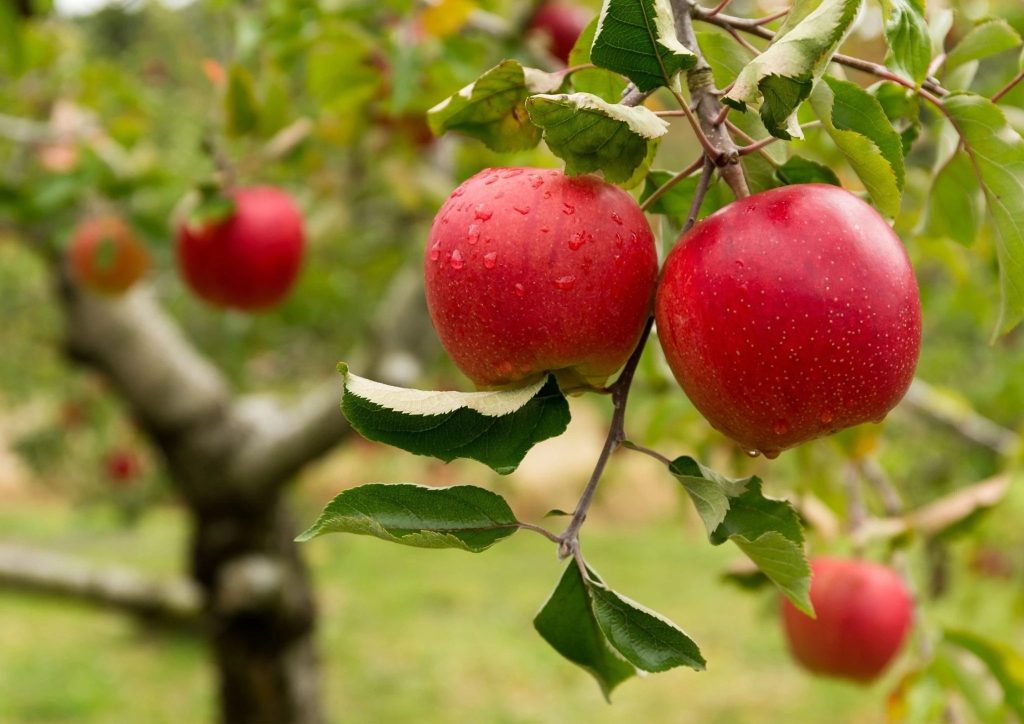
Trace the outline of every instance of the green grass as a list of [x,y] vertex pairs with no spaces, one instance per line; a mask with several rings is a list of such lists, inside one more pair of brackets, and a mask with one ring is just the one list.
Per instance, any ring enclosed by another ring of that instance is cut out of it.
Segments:
[[[548,542],[524,532],[482,554],[410,549],[360,537],[331,536],[304,545],[317,579],[322,617],[320,639],[325,661],[324,688],[332,722],[625,722],[881,722],[885,695],[898,671],[869,689],[804,676],[788,659],[776,622],[772,597],[746,593],[720,582],[717,575],[736,553],[728,546],[712,549],[698,532],[660,523],[652,527],[587,526],[585,542],[588,557],[610,585],[675,620],[700,644],[709,663],[706,673],[678,670],[624,683],[607,706],[590,676],[559,658],[532,630],[531,619],[553,587],[561,569]],[[202,643],[186,637],[149,632],[117,615],[41,597],[0,593],[0,722],[200,722],[212,718],[214,686]],[[135,529],[124,529],[100,513],[51,505],[25,505],[0,511],[0,526],[5,538],[45,544],[48,548],[161,573],[176,571],[187,533],[182,517],[174,510],[155,511]],[[1006,595],[984,596],[987,625],[1019,637],[1024,631],[1019,621],[1008,630]],[[975,588],[964,605],[975,606],[980,592]]]

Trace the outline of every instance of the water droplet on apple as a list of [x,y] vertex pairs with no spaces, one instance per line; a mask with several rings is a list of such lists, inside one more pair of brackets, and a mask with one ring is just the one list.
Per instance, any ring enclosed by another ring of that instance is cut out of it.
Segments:
[[550,231],[550,227],[546,226],[542,226],[538,229],[543,233],[549,233]]
[[513,168],[511,169],[507,169],[501,172],[500,176],[505,179],[513,178],[523,173],[523,168]]
[[789,430],[788,423],[784,420],[779,419],[775,422],[773,426],[773,430],[776,435],[785,435]]
[[545,190],[543,193],[543,198],[546,199],[550,199],[552,196],[552,192],[549,190]]
[[830,410],[824,410],[820,415],[819,419],[822,424],[827,425],[833,422],[835,418],[834,413]]
[[621,235],[616,233],[615,236],[615,241],[614,239],[615,246],[620,248],[624,245],[624,241]]
[[561,290],[566,291],[573,289],[576,279],[574,275],[566,275],[558,278],[554,282],[556,287]]
[[765,458],[771,460],[777,459],[781,452],[780,450],[765,450],[761,451]]
[[470,245],[476,244],[479,240],[481,233],[481,229],[479,224],[474,223],[468,227],[467,240]]
[[567,202],[563,202],[562,207],[563,205],[563,213],[567,215],[573,215],[575,212],[575,206]]
[[455,249],[452,253],[451,257],[449,261],[451,268],[455,270],[460,270],[464,265],[464,261],[460,251],[461,250]]
[[490,176],[484,181],[485,185],[490,185],[494,183],[499,180],[499,176],[496,174],[494,174]]
[[538,188],[543,185],[544,182],[542,177],[533,173],[530,178],[530,183],[533,188]]
[[754,458],[758,457],[761,453],[757,450],[744,450],[745,454],[749,457]]
[[483,255],[483,264],[486,269],[492,269],[495,267],[497,254],[496,252],[491,252]]
[[520,283],[516,283],[514,286],[514,292],[516,296],[521,297],[525,297],[525,287]]
[[[451,196],[456,197],[462,196],[465,192],[465,188],[461,186],[452,191]],[[490,184],[490,181],[486,182]]]
[[587,234],[583,231],[575,231],[571,237],[568,243],[570,249],[574,251],[578,250],[587,242]]
[[440,256],[440,242],[434,242],[429,251],[429,257],[430,261],[437,261]]
[[487,221],[493,216],[493,212],[487,209],[483,204],[478,204],[474,210],[475,218],[482,221]]
[[623,221],[620,215],[613,211],[610,215],[612,221],[619,225],[623,225]]
[[530,206],[513,206],[513,209],[524,216],[530,213]]

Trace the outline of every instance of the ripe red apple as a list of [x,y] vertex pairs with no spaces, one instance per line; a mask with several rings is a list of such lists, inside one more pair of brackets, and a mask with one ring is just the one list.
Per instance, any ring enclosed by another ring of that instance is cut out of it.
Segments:
[[149,255],[132,229],[118,216],[106,214],[86,219],[80,222],[75,229],[68,252],[73,275],[81,285],[91,290],[104,294],[114,295],[123,293],[143,276],[149,265]]
[[588,10],[561,0],[553,0],[540,6],[529,20],[528,30],[545,36],[546,44],[550,53],[564,63],[568,63],[568,57],[580,35],[590,21],[592,15]]
[[872,207],[837,186],[811,184],[781,187],[738,200],[703,220],[682,237],[665,262],[656,300],[657,333],[673,373],[695,406],[713,426],[750,451],[774,457],[782,450],[823,435],[868,421],[880,421],[900,400],[911,383],[919,353],[921,329],[920,300],[914,274],[899,238]]
[[298,275],[305,247],[302,217],[291,198],[280,189],[269,186],[236,189],[228,195],[234,203],[234,210],[226,217],[194,223],[185,222],[179,225],[177,236],[177,257],[180,270],[185,280],[197,295],[213,305],[249,311],[265,310],[281,302],[291,289]]
[[529,383],[551,370],[557,373],[564,387],[600,386],[629,359],[649,314],[658,270],[653,235],[642,212],[629,194],[593,176],[568,177],[558,170],[531,168],[485,169],[462,184],[451,195],[435,217],[428,241],[424,269],[428,309],[442,343],[457,366],[480,388],[493,388]]
[[138,455],[133,451],[126,449],[113,449],[107,455],[104,462],[105,470],[110,481],[120,487],[127,487],[134,483],[140,474],[142,466]]
[[812,577],[810,596],[817,617],[813,619],[798,610],[785,598],[781,605],[781,615],[785,633],[793,656],[805,667],[814,673],[866,682],[877,677],[897,654],[912,624],[913,608],[911,596],[904,583],[891,569],[872,562],[821,557],[811,561]]

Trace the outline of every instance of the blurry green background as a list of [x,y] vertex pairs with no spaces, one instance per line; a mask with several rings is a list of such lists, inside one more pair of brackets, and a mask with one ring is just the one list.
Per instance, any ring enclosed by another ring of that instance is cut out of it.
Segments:
[[[336,363],[367,345],[374,307],[399,269],[417,270],[432,214],[458,181],[490,164],[558,165],[544,149],[498,157],[471,140],[428,138],[423,112],[507,55],[541,66],[547,60],[517,32],[527,5],[497,1],[480,4],[510,26],[507,38],[464,27],[457,34],[423,25],[423,7],[410,2],[270,1],[251,5],[220,0],[169,9],[158,4],[113,5],[83,17],[40,16],[16,24],[6,3],[0,16],[0,114],[59,125],[90,115],[103,136],[74,143],[0,144],[0,537],[156,575],[181,575],[188,526],[156,456],[101,380],[73,369],[60,354],[60,320],[45,267],[7,225],[31,226],[63,244],[76,220],[87,211],[112,203],[142,232],[156,259],[149,281],[201,350],[221,366],[240,390],[293,394],[332,374]],[[589,559],[617,589],[675,620],[702,646],[708,672],[675,671],[624,684],[608,707],[589,677],[558,657],[532,630],[531,621],[561,569],[549,544],[525,533],[481,556],[406,549],[363,538],[327,538],[305,546],[319,590],[327,709],[334,721],[651,722],[884,722],[886,695],[915,659],[908,653],[882,682],[863,688],[811,678],[790,663],[778,628],[773,594],[745,591],[721,577],[736,555],[730,547],[711,548],[673,480],[644,458],[623,451],[614,462],[583,535]],[[147,630],[127,618],[56,600],[0,590],[0,722],[185,722],[211,719],[215,691],[201,640]],[[706,425],[678,389],[653,345],[644,360],[627,421],[633,436],[669,455],[691,453],[729,475],[760,474],[771,492],[812,491],[844,518],[843,478],[851,451],[871,450],[912,504],[922,503],[1016,465],[903,409],[884,424],[808,445],[771,463],[745,458]],[[914,150],[903,214],[897,221],[922,285],[925,327],[919,376],[939,389],[946,400],[1019,432],[1024,424],[1023,343],[1019,332],[988,344],[997,309],[998,279],[989,231],[964,247],[922,223],[935,141],[927,137]],[[187,294],[174,272],[168,219],[180,197],[215,171],[203,137],[237,163],[241,180],[282,184],[299,200],[309,224],[311,253],[298,287],[284,307],[257,318],[209,310]],[[355,441],[306,471],[293,493],[300,520],[308,521],[337,490],[372,481],[473,482],[499,489],[523,518],[537,522],[549,508],[571,508],[601,444],[608,400],[575,399],[569,436],[539,445],[515,475],[502,479],[473,464],[444,465]],[[947,566],[949,590],[926,607],[925,631],[952,624],[1024,649],[1024,497],[1018,484],[1000,507],[933,546]],[[929,3],[929,12],[956,7],[954,38],[982,16],[1002,16],[1024,32],[1024,9],[1016,0]],[[420,351],[422,387],[469,388],[428,333]],[[881,61],[878,7],[871,5],[845,49]],[[1015,74],[1018,56],[1004,53],[981,64],[973,88],[989,94]],[[268,140],[303,117],[312,120],[312,133],[281,158],[259,158]],[[679,170],[698,150],[678,122],[654,166]],[[139,455],[140,478],[119,486],[105,469],[112,451]],[[829,164],[856,188],[833,146],[811,133],[799,151]],[[921,544],[911,545],[922,596],[930,574]],[[761,15],[779,6],[735,0],[729,12]],[[1012,122],[1023,128],[1020,88],[1003,101]],[[845,551],[812,537],[812,551]],[[666,223],[662,245],[675,239]]]

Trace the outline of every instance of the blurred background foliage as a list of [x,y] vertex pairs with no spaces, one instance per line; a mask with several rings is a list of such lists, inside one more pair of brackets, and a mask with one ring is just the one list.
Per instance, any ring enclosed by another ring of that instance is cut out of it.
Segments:
[[[148,281],[199,348],[221,366],[238,388],[292,394],[333,373],[335,363],[374,343],[374,315],[397,278],[415,280],[432,214],[457,183],[487,165],[559,165],[544,148],[499,157],[472,140],[431,137],[423,113],[506,56],[546,68],[554,62],[524,30],[530,4],[493,0],[443,0],[433,5],[395,0],[269,0],[260,4],[211,0],[173,9],[154,3],[113,3],[86,17],[55,14],[47,2],[34,2],[32,18],[17,18],[15,3],[0,4],[0,509],[0,538],[29,541],[167,574],[180,568],[185,527],[157,458],[102,380],[72,370],[62,355],[60,320],[41,250],[61,248],[82,215],[111,207],[130,219],[157,259]],[[329,711],[340,721],[610,721],[633,715],[652,721],[750,721],[881,721],[885,694],[913,658],[870,691],[806,678],[789,663],[774,625],[771,594],[748,594],[721,581],[730,552],[707,547],[668,476],[625,453],[616,460],[586,534],[595,564],[638,598],[671,616],[700,641],[711,664],[708,674],[673,673],[624,687],[608,710],[588,680],[524,631],[557,574],[550,551],[525,540],[477,558],[394,549],[365,540],[320,542],[307,547],[321,588]],[[127,621],[49,601],[0,594],[0,721],[194,721],[209,716],[211,689],[199,647],[191,640],[144,635]],[[670,455],[689,453],[730,475],[760,474],[774,494],[810,492],[846,519],[845,483],[857,459],[879,461],[912,507],[1016,466],[1018,453],[999,455],[902,407],[885,422],[805,446],[774,461],[750,460],[707,426],[678,389],[654,344],[645,357],[628,418],[632,436]],[[981,223],[971,245],[960,244],[926,218],[939,120],[924,113],[925,132],[910,156],[906,196],[897,223],[921,282],[925,327],[919,375],[953,408],[977,411],[1010,431],[1024,432],[1023,340],[1019,331],[989,344],[998,306],[998,279],[992,235]],[[210,310],[189,295],[175,273],[169,221],[182,198],[221,167],[244,183],[278,183],[296,197],[307,218],[311,249],[298,287],[283,307],[260,317]],[[600,443],[608,401],[578,398],[569,439],[542,444],[516,476],[499,479],[477,465],[442,465],[354,441],[306,474],[294,497],[306,518],[340,488],[372,481],[476,482],[500,489],[525,516],[571,507]],[[1003,505],[936,542],[909,541],[923,596],[940,560],[949,586],[928,616],[1019,645],[1024,639],[1024,496],[1016,484]],[[957,11],[949,45],[984,17],[1002,17],[1024,34],[1024,7],[1015,0],[929,2],[929,12]],[[424,333],[421,386],[469,389],[429,333]],[[871,2],[844,51],[881,62],[881,11]],[[984,60],[968,83],[989,96],[1016,73],[1019,49]],[[685,124],[675,123],[653,166],[678,171],[699,152]],[[857,181],[825,134],[811,132],[794,149],[835,169],[846,186],[857,190]],[[1019,87],[1001,103],[1013,124],[1024,131],[1024,91]],[[786,3],[734,0],[729,13],[765,15]],[[126,451],[138,457],[137,474],[120,480],[113,458]],[[676,229],[660,221],[663,252],[673,244]],[[844,550],[845,545],[812,537],[812,550]]]

